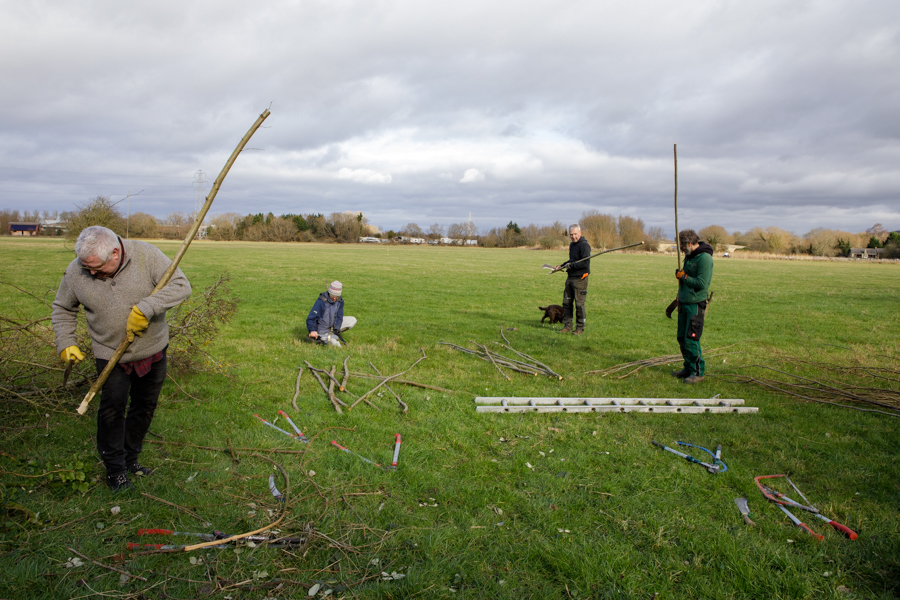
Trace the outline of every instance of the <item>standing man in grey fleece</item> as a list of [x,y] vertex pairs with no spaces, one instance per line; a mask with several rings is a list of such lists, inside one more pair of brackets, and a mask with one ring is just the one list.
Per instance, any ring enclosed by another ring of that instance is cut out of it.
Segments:
[[144,438],[149,429],[166,375],[166,352],[169,340],[166,310],[178,305],[190,296],[191,286],[181,270],[177,269],[166,286],[155,294],[151,294],[172,261],[157,248],[144,242],[120,239],[113,231],[101,226],[91,226],[81,232],[74,246],[77,257],[66,269],[52,307],[52,317],[57,349],[63,362],[84,360],[85,356],[77,346],[76,337],[77,314],[80,306],[84,307],[98,373],[102,371],[125,337],[132,342],[102,388],[97,419],[97,448],[107,470],[106,483],[112,491],[126,491],[133,488],[127,473],[144,476],[153,472],[138,461]]

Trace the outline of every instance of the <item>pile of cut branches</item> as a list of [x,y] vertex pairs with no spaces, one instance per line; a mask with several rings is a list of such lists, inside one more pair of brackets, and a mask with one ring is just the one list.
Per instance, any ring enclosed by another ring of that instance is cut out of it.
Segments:
[[[316,379],[337,412],[342,413],[342,407],[351,410],[361,402],[365,402],[377,410],[382,410],[369,399],[371,395],[383,387],[395,397],[404,414],[408,411],[408,406],[387,383],[396,383],[451,393],[453,391],[445,389],[398,378],[410,370],[427,357],[422,349],[422,356],[409,367],[402,372],[386,376],[370,361],[369,365],[376,374],[357,372],[351,372],[348,365],[350,356],[345,357],[343,364],[343,374],[340,382],[336,377],[336,366],[332,365],[330,369],[326,369],[314,367],[309,361],[304,361],[307,367]],[[379,380],[378,384],[360,396],[356,396],[346,388],[351,375],[358,377]],[[299,382],[304,369],[300,368],[297,378],[292,405],[297,410],[296,398],[299,394]],[[335,392],[335,388],[339,392],[345,393],[355,399],[349,406]],[[329,381],[327,386],[323,378]]]
[[[0,314],[0,398],[20,401],[52,408],[79,395],[82,387],[90,384],[96,376],[91,343],[87,330],[83,311],[79,312],[76,333],[78,346],[87,358],[76,365],[63,386],[65,367],[56,353],[55,338],[51,323],[52,303],[56,290],[48,290],[42,296],[6,282],[0,283],[16,291],[16,301],[8,304],[27,308]],[[214,359],[205,349],[217,335],[220,326],[233,317],[239,300],[227,289],[228,275],[222,274],[200,294],[195,293],[177,308],[169,311],[167,317],[170,333],[169,361],[173,371],[182,373],[208,371],[224,372],[225,367]],[[27,306],[35,303],[40,306],[32,309]],[[45,315],[33,318],[34,313]]]
[[[811,361],[789,356],[779,356],[780,368],[760,364],[750,365],[745,369],[758,369],[773,376],[765,378],[745,373],[715,376],[725,381],[758,385],[789,396],[819,403],[829,404],[866,412],[874,412],[900,417],[900,371],[896,368],[850,365]],[[879,407],[878,409],[847,405],[846,402]],[[800,373],[816,373],[815,379]]]
[[[660,366],[681,362],[685,359],[679,354],[674,355],[667,355],[623,363],[605,368],[586,372],[585,375],[599,375],[603,377],[629,369],[626,373],[618,376],[617,379],[622,379],[634,374],[645,367]],[[727,354],[724,350],[733,346],[731,345],[706,351],[703,354],[704,358],[718,357]]]
[[501,368],[505,368],[512,371],[534,376],[543,375],[563,380],[563,376],[554,371],[542,362],[513,348],[505,335],[501,325],[500,334],[506,343],[494,342],[494,343],[518,355],[519,359],[504,356],[487,348],[488,347],[471,340],[470,342],[481,350],[480,351],[472,350],[447,342],[438,342],[438,343],[477,357],[481,359],[492,363],[499,373],[509,381],[510,377]]

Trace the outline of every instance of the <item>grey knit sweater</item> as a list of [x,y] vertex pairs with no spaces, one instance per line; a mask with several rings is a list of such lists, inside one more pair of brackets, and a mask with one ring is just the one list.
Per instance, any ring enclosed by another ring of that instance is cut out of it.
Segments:
[[156,294],[150,295],[172,261],[153,245],[144,242],[119,239],[124,248],[124,261],[115,276],[104,279],[96,278],[83,268],[78,258],[72,261],[66,270],[52,306],[52,322],[56,337],[57,353],[75,344],[78,307],[84,305],[88,330],[93,342],[93,350],[95,358],[109,360],[124,338],[127,319],[135,304],[149,321],[149,326],[142,337],[136,337],[123,356],[120,362],[132,362],[152,356],[167,346],[169,338],[165,311],[178,305],[191,295],[191,286],[180,268],[176,270],[168,284]]

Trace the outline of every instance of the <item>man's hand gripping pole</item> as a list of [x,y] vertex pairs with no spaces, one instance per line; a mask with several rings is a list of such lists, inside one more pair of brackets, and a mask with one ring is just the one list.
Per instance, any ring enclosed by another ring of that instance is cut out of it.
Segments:
[[[266,118],[271,114],[267,108],[258,118],[242,139],[233,152],[213,184],[212,189],[185,238],[182,245],[166,271],[150,295],[154,294],[165,287],[169,282],[184,255],[198,231],[224,179],[237,157]],[[76,411],[80,416],[86,413],[89,403],[100,390],[119,361],[131,343],[126,336],[92,386]]]

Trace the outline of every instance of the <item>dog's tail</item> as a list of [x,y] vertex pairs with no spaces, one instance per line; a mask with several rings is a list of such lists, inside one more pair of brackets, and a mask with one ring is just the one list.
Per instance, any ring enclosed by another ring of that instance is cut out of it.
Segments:
[[549,307],[542,307],[538,306],[539,310],[545,311],[548,310]]

